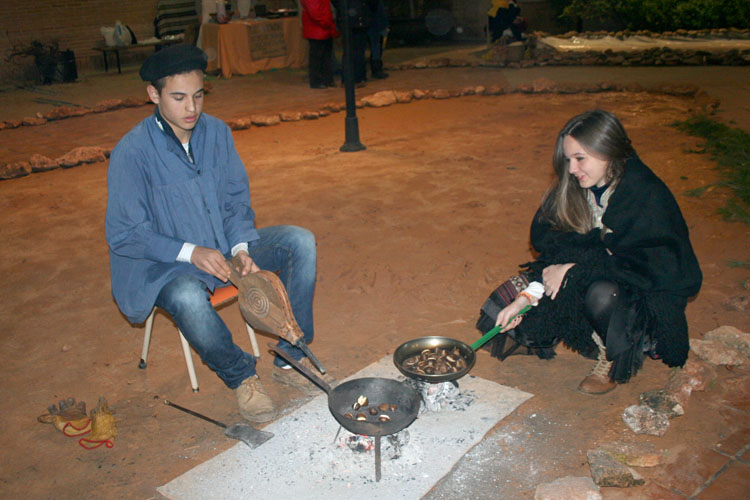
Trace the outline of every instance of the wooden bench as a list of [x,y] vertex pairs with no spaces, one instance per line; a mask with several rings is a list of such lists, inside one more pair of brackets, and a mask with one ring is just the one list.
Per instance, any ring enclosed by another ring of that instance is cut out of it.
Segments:
[[121,73],[120,52],[130,51],[147,47],[153,47],[155,51],[159,51],[162,47],[183,42],[183,38],[179,37],[156,40],[134,44],[117,46],[109,46],[102,43],[92,49],[103,53],[105,72],[108,72],[108,53],[115,53],[118,73]]

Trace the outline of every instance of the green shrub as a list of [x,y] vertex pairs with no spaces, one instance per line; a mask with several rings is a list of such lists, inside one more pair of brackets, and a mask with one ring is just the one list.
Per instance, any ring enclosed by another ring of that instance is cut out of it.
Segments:
[[746,0],[571,0],[564,9],[561,17],[574,20],[579,17],[586,21],[592,21],[615,26],[619,29],[662,31],[673,31],[677,29],[691,29],[736,28],[746,29],[750,27],[750,3]]

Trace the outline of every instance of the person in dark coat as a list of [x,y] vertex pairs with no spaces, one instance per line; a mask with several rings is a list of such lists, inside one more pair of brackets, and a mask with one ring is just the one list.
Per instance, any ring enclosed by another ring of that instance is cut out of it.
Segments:
[[309,41],[309,84],[312,89],[323,89],[335,85],[333,75],[333,39],[339,35],[332,13],[330,0],[302,0],[302,21],[303,37]]
[[[506,325],[507,333],[493,339],[493,355],[503,360],[508,354],[505,342],[521,345],[542,358],[553,358],[555,344],[560,341],[583,355],[598,359],[594,368],[578,387],[580,391],[589,394],[602,394],[629,380],[642,365],[645,353],[671,367],[684,366],[689,352],[688,328],[685,313],[688,298],[698,293],[702,280],[702,273],[690,242],[688,229],[677,202],[667,186],[640,160],[619,120],[609,112],[595,109],[572,118],[558,134],[553,160],[557,178],[534,217],[531,227],[531,242],[538,255],[536,260],[522,266],[523,272],[496,290],[482,307],[477,327],[484,333],[496,325]],[[528,305],[535,306],[524,316],[513,317]]]
[[[349,19],[348,19],[351,32],[352,70],[354,83],[361,87],[367,79],[366,72],[366,52],[368,40],[368,30],[372,22],[373,13],[376,9],[377,0],[347,0],[348,11]],[[343,10],[340,8],[341,0],[337,0],[335,4],[337,11],[343,14]]]
[[377,79],[383,79],[389,76],[383,69],[383,60],[382,60],[384,37],[388,29],[388,20],[383,0],[376,0],[371,23],[367,30],[368,39],[370,50],[370,65],[372,78]]

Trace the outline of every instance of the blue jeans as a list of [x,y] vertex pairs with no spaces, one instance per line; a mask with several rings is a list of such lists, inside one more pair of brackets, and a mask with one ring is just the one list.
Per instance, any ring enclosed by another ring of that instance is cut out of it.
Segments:
[[[161,290],[155,303],[170,314],[187,340],[209,367],[214,370],[229,388],[235,389],[247,378],[255,375],[255,358],[244,351],[233,342],[231,332],[209,302],[209,293],[206,285],[193,275],[183,275],[174,279]],[[287,291],[292,310],[308,344],[313,340],[314,335],[312,303],[316,278],[316,247],[314,235],[308,230],[294,226],[275,226],[257,229],[261,239],[249,249],[250,256],[261,269],[279,272],[279,276]],[[277,345],[295,359],[300,360],[304,355],[301,350],[281,339]],[[274,364],[281,367],[287,363],[277,355]]]

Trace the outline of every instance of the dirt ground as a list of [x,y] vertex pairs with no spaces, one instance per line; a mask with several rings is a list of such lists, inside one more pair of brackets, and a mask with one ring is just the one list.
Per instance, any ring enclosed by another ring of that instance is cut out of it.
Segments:
[[[237,150],[247,166],[258,226],[292,223],[311,229],[317,237],[319,261],[315,304],[316,338],[310,347],[334,375],[342,378],[392,352],[401,342],[425,335],[446,335],[471,343],[478,335],[473,326],[479,308],[491,289],[530,258],[527,228],[551,176],[550,161],[555,134],[569,117],[593,106],[611,110],[621,118],[641,156],[672,189],[682,207],[704,275],[703,289],[687,308],[691,339],[725,324],[750,332],[748,313],[727,305],[731,298],[746,297],[750,270],[728,266],[729,261],[748,261],[750,228],[723,221],[716,213],[728,194],[718,189],[701,198],[687,197],[685,191],[715,182],[718,173],[709,157],[692,153],[701,142],[669,126],[693,107],[692,99],[648,94],[606,93],[601,94],[469,96],[454,99],[420,101],[358,112],[361,137],[368,150],[342,154],[343,115],[234,132]],[[103,227],[106,198],[106,162],[0,182],[1,236],[4,248],[0,268],[6,282],[0,294],[2,384],[0,402],[6,430],[0,438],[0,498],[110,499],[162,498],[154,489],[235,444],[216,427],[163,405],[164,398],[226,422],[240,420],[233,395],[205,365],[196,363],[200,392],[191,393],[175,327],[165,315],[156,316],[148,369],[137,369],[144,327],[126,323],[110,296],[108,259]],[[554,361],[515,355],[501,364],[481,350],[473,374],[535,395],[501,423],[426,498],[532,498],[535,486],[565,476],[590,476],[585,452],[611,440],[652,444],[665,452],[666,464],[637,470],[647,479],[646,485],[627,489],[603,488],[604,498],[690,498],[724,467],[728,457],[716,452],[717,442],[748,443],[750,400],[748,368],[716,368],[716,378],[705,391],[694,392],[683,416],[673,420],[664,437],[635,436],[620,420],[623,409],[638,402],[639,393],[663,387],[671,372],[664,364],[648,360],[639,375],[610,394],[591,398],[574,390],[593,363],[560,347]],[[118,434],[113,448],[88,451],[36,419],[48,405],[70,395],[94,406],[99,395],[105,395],[117,418]],[[708,487],[695,498],[720,498],[749,489],[748,458],[730,463],[721,492]],[[305,401],[304,396],[272,382],[270,355],[264,354],[257,367],[276,404],[287,414]],[[221,311],[242,348],[251,349],[236,304]]]

